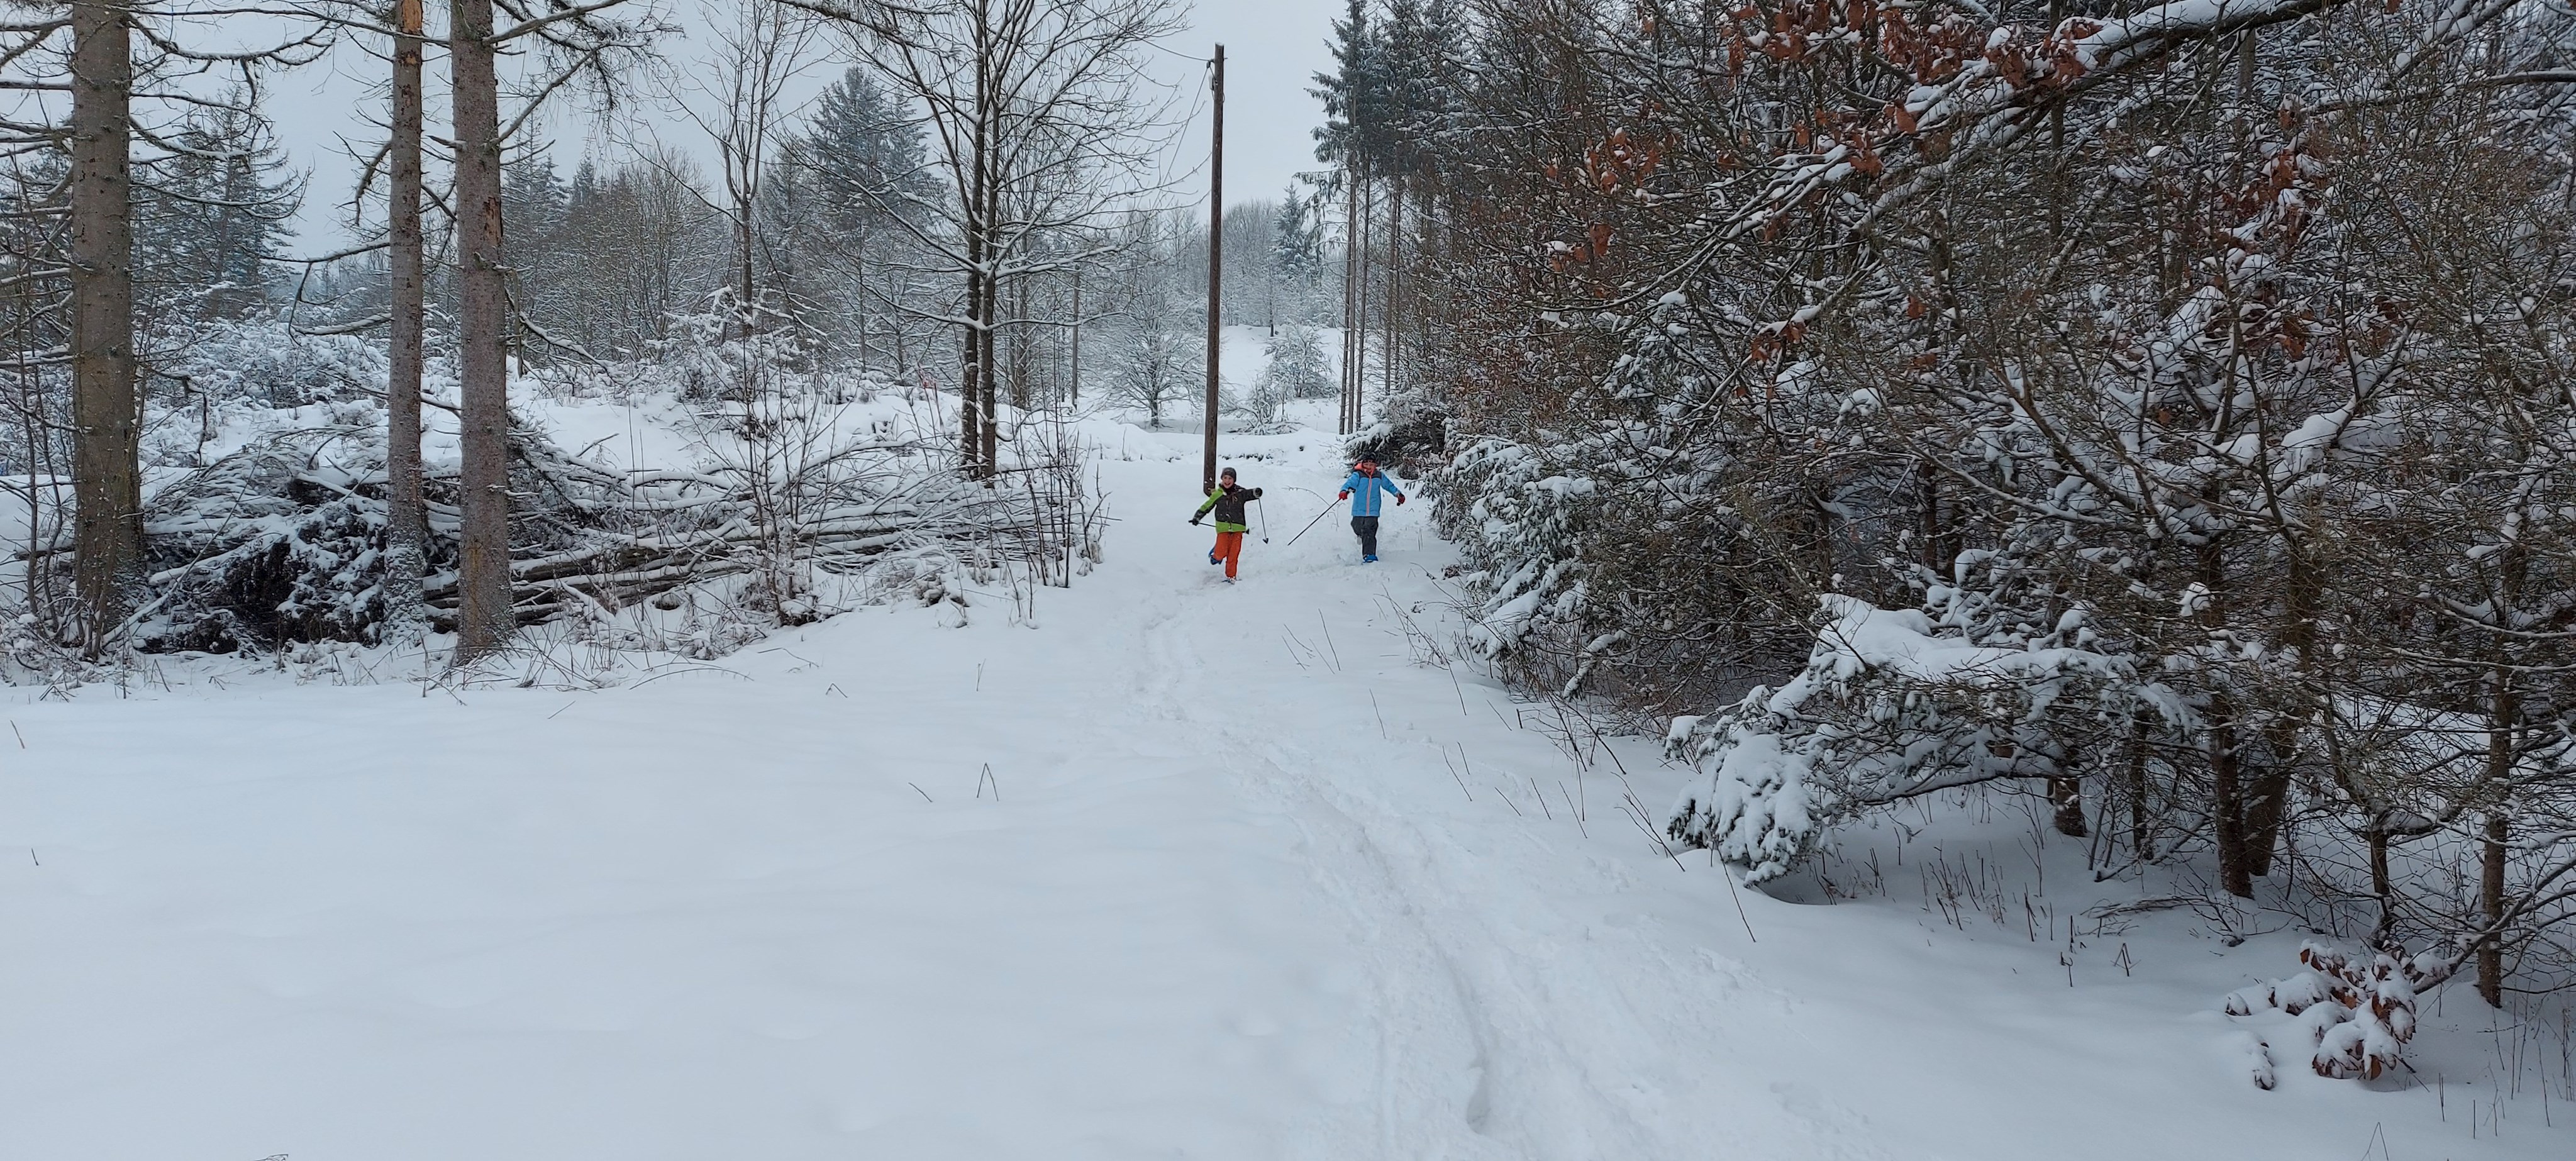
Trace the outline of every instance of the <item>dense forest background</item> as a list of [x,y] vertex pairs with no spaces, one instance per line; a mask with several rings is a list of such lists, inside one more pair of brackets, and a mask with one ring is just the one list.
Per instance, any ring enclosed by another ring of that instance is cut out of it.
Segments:
[[2142,864],[2207,866],[2219,892],[2269,899],[2399,941],[2470,947],[2487,1001],[2566,984],[2576,883],[2576,506],[2571,184],[2567,16],[2532,3],[2244,1],[2049,3],[1357,5],[1337,124],[1389,257],[1390,401],[1376,432],[1437,467],[1443,524],[1468,556],[1485,654],[1532,688],[1629,707],[1705,770],[1668,830],[1769,878],[1807,864],[1840,826],[1967,786],[2034,787],[2106,874]]

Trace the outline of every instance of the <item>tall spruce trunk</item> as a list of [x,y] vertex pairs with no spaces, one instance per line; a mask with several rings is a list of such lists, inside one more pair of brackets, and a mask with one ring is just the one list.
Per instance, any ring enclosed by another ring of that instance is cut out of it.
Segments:
[[1390,175],[1390,208],[1387,241],[1387,287],[1384,308],[1382,354],[1382,391],[1391,394],[1398,383],[1398,353],[1401,330],[1400,291],[1403,278],[1403,224],[1406,187],[1403,171],[1400,166]]
[[[2508,663],[2511,655],[2508,645],[2500,639],[2493,646],[2496,663],[2491,673],[2487,710],[2488,724],[2483,793],[2488,803],[2481,842],[2480,908],[2487,930],[2477,949],[2478,993],[2491,1006],[2500,1007],[2504,974],[2503,925],[2507,911],[2506,876],[2510,829],[2509,808],[2515,796],[2513,783],[2524,703],[2519,671]],[[2498,555],[2499,589],[2494,599],[2501,612],[2519,610],[2530,563],[2528,549],[2515,543]]]
[[69,178],[70,351],[72,379],[75,595],[79,605],[78,635],[84,651],[96,657],[125,618],[142,566],[138,381],[133,339],[132,220],[130,170],[132,68],[128,4],[123,0],[89,0],[72,6],[71,113],[68,142]]
[[508,418],[506,343],[509,319],[504,278],[501,149],[491,0],[451,0],[452,117],[456,146],[454,203],[458,221],[462,528],[460,547],[457,661],[467,661],[497,649],[515,632],[510,566],[507,424]]
[[[2211,825],[2223,890],[2242,899],[2253,897],[2254,862],[2250,852],[2247,811],[2248,775],[2244,758],[2249,733],[2244,709],[2226,688],[2211,689],[2203,715],[2205,752],[2211,775]],[[2194,616],[2199,624],[2214,631],[2228,622],[2219,595],[2229,592],[2222,545],[2214,539],[2198,548],[2194,573],[2211,597]]]
[[1360,363],[1359,335],[1361,326],[1358,289],[1361,276],[1360,205],[1358,164],[1355,159],[1344,171],[1346,199],[1345,226],[1345,267],[1339,429],[1340,434],[1349,434],[1355,427],[1357,385]]
[[422,486],[422,400],[425,310],[425,247],[421,220],[424,26],[423,0],[396,0],[388,195],[390,346],[388,389],[388,513],[385,576],[387,641],[413,645],[423,636],[422,574],[426,566],[426,517]]
[[2502,1007],[2502,983],[2504,978],[2503,923],[2506,912],[2506,859],[2509,830],[2508,820],[2501,810],[2494,810],[2485,817],[2481,848],[2481,908],[2488,930],[2477,951],[2477,992],[2492,1007]]
[[982,234],[971,220],[964,231],[967,262],[965,297],[967,320],[962,334],[959,397],[959,453],[961,470],[967,478],[981,478],[979,463],[981,422],[979,413],[981,380],[981,340],[978,311],[982,300],[983,279]]
[[982,457],[984,419],[982,409],[991,368],[985,358],[986,316],[983,312],[990,275],[990,221],[985,215],[994,129],[988,94],[992,87],[989,35],[984,8],[977,7],[977,78],[966,187],[960,191],[967,263],[964,302],[965,309],[960,390],[960,465],[967,479],[983,479],[990,474]]
[[1369,352],[1366,346],[1366,335],[1369,328],[1370,280],[1373,275],[1373,264],[1370,252],[1375,211],[1369,177],[1363,175],[1358,203],[1358,277],[1353,317],[1355,321],[1354,349],[1355,357],[1352,379],[1352,408],[1350,430],[1355,432],[1364,426],[1365,400],[1365,375]]
[[1012,310],[1010,399],[1015,409],[1025,412],[1034,407],[1033,379],[1035,372],[1036,349],[1025,320],[1029,317],[1031,298],[1030,279],[1024,274],[1011,279],[1013,306]]
[[[979,309],[982,369],[979,408],[981,419],[978,459],[987,480],[998,474],[1000,380],[1001,376],[1000,333],[1002,279],[1001,270],[1006,262],[1003,240],[1003,178],[998,161],[988,163],[985,182],[986,202],[983,219],[988,236],[983,250],[989,265],[981,284],[982,301]],[[1001,113],[997,108],[994,119],[998,122]]]
[[2145,718],[2134,718],[2125,773],[2125,791],[2130,814],[2130,840],[2134,854],[2141,864],[2155,859],[2147,773],[2147,731]]

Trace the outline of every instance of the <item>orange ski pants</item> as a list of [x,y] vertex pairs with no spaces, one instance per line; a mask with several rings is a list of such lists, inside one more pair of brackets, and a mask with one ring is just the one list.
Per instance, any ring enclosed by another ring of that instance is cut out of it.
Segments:
[[1212,553],[1224,562],[1226,577],[1236,577],[1238,563],[1241,555],[1245,534],[1241,532],[1220,531],[1216,535],[1216,541]]

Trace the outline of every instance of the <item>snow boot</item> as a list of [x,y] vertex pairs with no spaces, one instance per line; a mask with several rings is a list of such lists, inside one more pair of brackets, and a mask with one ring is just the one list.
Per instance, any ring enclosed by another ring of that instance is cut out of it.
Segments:
[[1375,555],[1364,555],[1363,560],[1364,563],[1376,563],[1379,558]]
[[1208,563],[1211,565],[1216,565],[1221,563],[1221,559],[1213,549],[1208,553]]

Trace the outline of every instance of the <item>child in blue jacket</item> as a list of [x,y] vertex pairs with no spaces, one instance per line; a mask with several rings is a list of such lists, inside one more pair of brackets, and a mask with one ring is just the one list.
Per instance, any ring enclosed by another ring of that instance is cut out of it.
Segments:
[[1342,486],[1338,498],[1350,500],[1351,524],[1360,541],[1364,562],[1377,562],[1377,535],[1385,495],[1392,494],[1398,507],[1405,502],[1406,496],[1389,478],[1381,474],[1373,458],[1362,456]]

